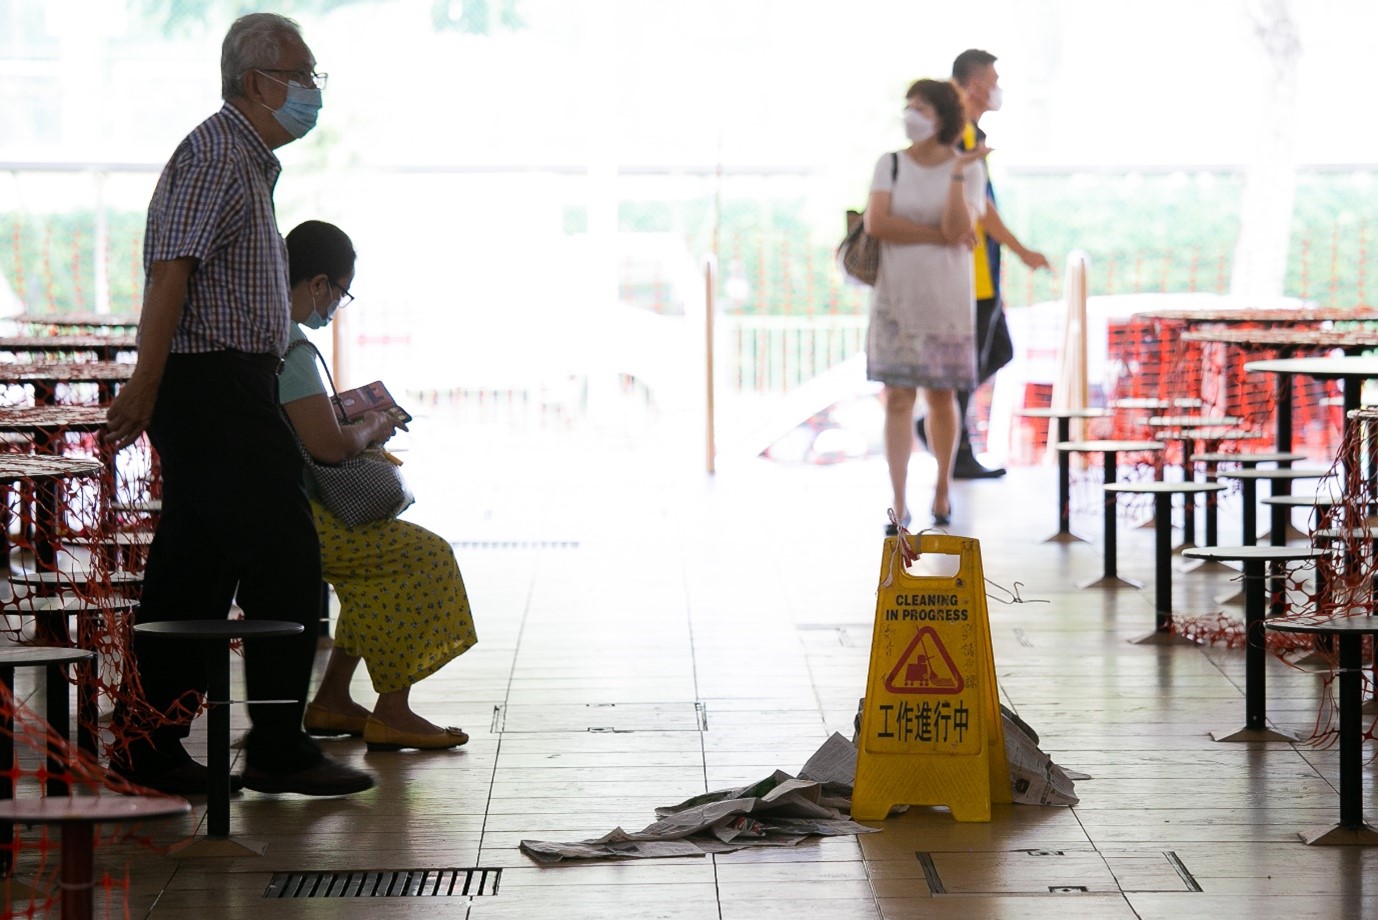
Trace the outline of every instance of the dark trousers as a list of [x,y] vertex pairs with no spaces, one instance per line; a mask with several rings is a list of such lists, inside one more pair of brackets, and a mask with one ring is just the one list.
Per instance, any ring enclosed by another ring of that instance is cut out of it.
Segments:
[[[1013,347],[999,295],[976,301],[976,324],[978,384],[983,383],[1013,358]],[[958,452],[970,454],[972,450],[968,429],[968,413],[972,391],[958,391],[956,395],[958,416],[960,427]]]
[[[315,651],[322,585],[320,551],[310,507],[302,486],[302,460],[277,401],[277,357],[224,351],[170,355],[148,433],[159,458],[163,479],[163,510],[149,551],[138,622],[225,618],[236,597],[247,618],[301,622],[307,629],[299,636],[246,641],[244,651],[247,694],[250,700],[290,700],[295,702],[249,705],[253,728],[246,741],[246,758],[252,766],[271,771],[300,769],[320,759],[319,749],[301,732],[302,718]],[[205,671],[199,648],[183,640],[139,636],[135,642],[136,666],[146,701],[163,713],[189,691],[205,692]],[[135,743],[130,758],[137,763],[141,753],[155,761],[189,733],[189,725],[175,724],[156,727],[150,735],[151,747]]]

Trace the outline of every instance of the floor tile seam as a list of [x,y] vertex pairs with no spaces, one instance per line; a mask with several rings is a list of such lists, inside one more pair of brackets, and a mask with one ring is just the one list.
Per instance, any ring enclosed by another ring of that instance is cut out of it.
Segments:
[[[530,566],[526,569],[528,581],[518,627],[513,638],[511,658],[508,665],[506,683],[501,702],[503,706],[510,705],[513,695],[516,665],[521,652],[522,642],[527,630],[533,600],[541,570],[541,554],[535,554]],[[496,745],[489,773],[488,788],[484,801],[484,818],[480,825],[477,843],[477,851],[481,856],[488,833],[488,815],[491,809],[502,763],[503,738],[501,732],[497,732]]]

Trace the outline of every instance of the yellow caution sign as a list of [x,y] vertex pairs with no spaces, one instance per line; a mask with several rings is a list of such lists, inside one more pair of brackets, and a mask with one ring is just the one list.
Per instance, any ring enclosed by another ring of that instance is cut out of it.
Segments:
[[[858,820],[880,820],[896,805],[947,806],[957,821],[990,821],[992,803],[1012,802],[999,706],[979,544],[976,539],[938,534],[905,535],[885,538],[866,692],[861,716],[857,771],[851,815]],[[954,577],[915,575],[906,570],[904,555],[955,555],[959,569]]]

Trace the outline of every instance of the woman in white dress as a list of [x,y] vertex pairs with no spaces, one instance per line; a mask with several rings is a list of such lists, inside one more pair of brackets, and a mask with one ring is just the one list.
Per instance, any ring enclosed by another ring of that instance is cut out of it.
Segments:
[[974,388],[976,382],[975,305],[971,248],[974,220],[984,212],[984,146],[965,153],[954,148],[966,123],[959,88],[947,81],[919,80],[909,89],[904,117],[911,146],[901,152],[883,155],[877,163],[864,219],[866,232],[882,242],[879,272],[873,291],[867,346],[867,378],[884,383],[886,456],[893,490],[893,511],[906,526],[912,518],[906,496],[908,466],[913,447],[913,417],[918,388],[925,390],[928,405],[926,436],[939,466],[931,510],[934,524],[949,524],[951,470],[959,428],[954,391]]

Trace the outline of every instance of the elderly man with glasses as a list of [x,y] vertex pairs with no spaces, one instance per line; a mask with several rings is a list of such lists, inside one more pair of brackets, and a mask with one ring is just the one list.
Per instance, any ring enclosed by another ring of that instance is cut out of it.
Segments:
[[[262,792],[336,796],[371,788],[372,776],[327,758],[300,727],[314,656],[322,586],[320,553],[310,508],[302,488],[302,460],[277,405],[276,373],[287,344],[290,323],[286,250],[274,217],[273,189],[282,167],[272,151],[305,135],[315,124],[325,80],[294,21],[272,14],[250,14],[235,21],[224,38],[221,61],[223,107],[186,136],[165,167],[149,205],[144,254],[146,281],[136,371],[108,410],[107,441],[121,449],[146,431],[162,465],[163,509],[148,558],[138,622],[225,618],[236,599],[247,618],[298,622],[307,627],[301,636],[245,642],[245,676],[250,700],[284,702],[250,704],[252,728],[245,740],[243,785]],[[183,749],[189,717],[205,688],[200,661],[165,638],[138,636],[135,668],[143,694],[118,706],[113,768],[141,785],[184,795],[207,791],[207,770]]]

